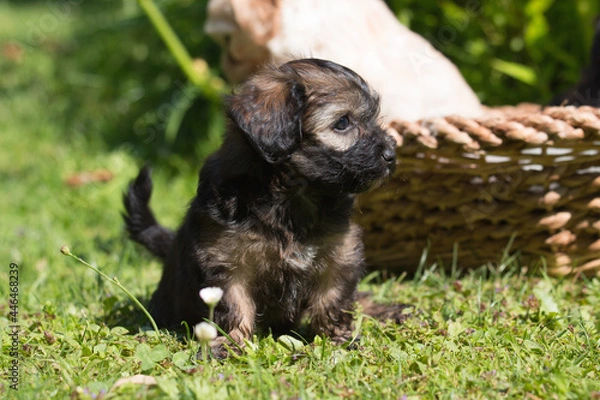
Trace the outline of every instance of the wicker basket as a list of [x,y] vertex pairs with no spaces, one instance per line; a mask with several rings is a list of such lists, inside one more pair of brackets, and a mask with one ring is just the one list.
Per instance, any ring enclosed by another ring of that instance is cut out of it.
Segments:
[[545,262],[550,273],[558,275],[577,273],[600,276],[600,109],[589,107],[550,107],[543,109],[536,105],[527,104],[514,107],[489,108],[482,118],[471,119],[454,116],[413,122],[396,122],[391,125],[397,131],[399,166],[391,182],[381,189],[364,194],[359,198],[357,220],[364,228],[364,238],[369,264],[375,268],[409,272],[418,266],[424,250],[428,248],[429,260],[440,260],[448,267],[456,255],[460,268],[470,268],[499,260],[512,238],[511,252],[520,252],[522,265]]

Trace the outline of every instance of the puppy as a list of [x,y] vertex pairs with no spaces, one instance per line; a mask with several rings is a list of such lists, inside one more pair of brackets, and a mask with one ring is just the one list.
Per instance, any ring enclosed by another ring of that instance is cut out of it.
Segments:
[[[198,295],[200,288],[217,286],[224,290],[224,297],[215,310],[215,322],[240,346],[258,330],[285,333],[297,327],[303,316],[308,315],[313,333],[327,335],[338,345],[350,339],[356,289],[364,270],[363,251],[360,229],[350,219],[356,194],[380,185],[395,170],[395,142],[379,125],[379,99],[363,79],[351,70],[333,62],[315,59],[303,59],[264,68],[225,99],[229,124],[222,147],[208,159],[201,171],[197,193],[179,230],[175,233],[159,225],[148,206],[152,185],[147,168],[142,169],[124,197],[126,226],[132,238],[164,260],[164,271],[159,285],[150,302],[150,311],[158,324],[164,327],[178,327],[183,320],[192,326],[207,317],[209,311]],[[218,337],[212,351],[218,356],[226,356],[225,337]]]
[[595,32],[590,53],[590,64],[582,71],[579,82],[565,92],[556,96],[550,101],[548,105],[553,105],[558,106],[567,105],[600,107],[600,15],[595,18]]

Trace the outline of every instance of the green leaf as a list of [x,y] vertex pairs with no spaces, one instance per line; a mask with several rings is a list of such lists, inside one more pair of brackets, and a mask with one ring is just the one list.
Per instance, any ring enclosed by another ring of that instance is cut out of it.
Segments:
[[304,343],[293,337],[288,335],[282,335],[277,338],[277,342],[281,345],[288,350],[294,352],[300,350],[303,346],[304,348]]
[[105,357],[106,355],[107,346],[106,343],[101,343],[99,344],[94,346],[93,348],[93,352],[101,356],[101,357]]
[[540,302],[540,311],[547,314],[547,315],[552,316],[559,314],[559,309],[556,303],[551,294],[551,288],[547,285],[541,283],[533,289],[533,293],[537,298]]
[[125,335],[129,333],[129,330],[125,328],[120,326],[117,326],[111,329],[111,333],[114,335],[121,336]]
[[531,49],[538,44],[538,42],[546,37],[549,31],[549,27],[546,18],[542,15],[533,17],[528,23],[526,27],[524,36],[525,42]]
[[555,0],[529,0],[525,8],[525,14],[530,17],[540,16],[547,12],[547,11]]
[[152,361],[157,362],[158,362],[162,361],[170,356],[170,352],[169,351],[164,344],[160,344],[158,345],[152,349],[150,354]]
[[452,338],[454,338],[464,331],[464,329],[461,323],[459,322],[450,321],[448,324],[448,335]]
[[190,369],[194,367],[194,365],[190,364],[190,354],[186,351],[179,351],[173,355],[172,360],[173,364],[182,370],[186,370]]
[[82,347],[82,355],[86,357],[87,357],[94,353],[93,352],[91,348],[89,346],[85,345],[83,346]]
[[498,59],[492,59],[491,62],[491,67],[496,70],[517,80],[528,84],[533,85],[537,83],[537,76],[535,70],[532,68],[522,64],[506,61]]
[[113,309],[114,305],[116,304],[118,300],[117,296],[108,296],[110,297],[106,297],[103,301],[103,308],[106,313],[110,313]]
[[157,364],[153,360],[151,354],[152,350],[148,344],[142,343],[137,346],[135,354],[142,363],[141,366],[142,370],[145,371],[152,368]]
[[544,350],[542,346],[535,342],[530,340],[524,340],[523,345],[529,350],[533,353],[538,354],[544,354]]
[[170,399],[176,399],[180,398],[180,391],[178,387],[176,379],[172,379],[161,377],[157,377],[156,380],[159,387]]

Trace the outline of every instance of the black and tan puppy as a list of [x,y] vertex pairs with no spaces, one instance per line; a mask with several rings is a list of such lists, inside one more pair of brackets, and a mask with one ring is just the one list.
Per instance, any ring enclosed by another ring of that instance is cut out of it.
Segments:
[[[179,230],[174,233],[158,225],[148,205],[152,187],[148,170],[143,168],[125,196],[126,221],[131,237],[165,260],[162,279],[151,300],[150,311],[161,326],[179,326],[182,320],[194,325],[207,316],[208,310],[197,294],[201,288],[215,286],[224,289],[224,295],[215,312],[215,322],[240,344],[258,329],[282,333],[295,328],[307,313],[314,333],[327,335],[338,344],[350,339],[357,284],[363,273],[363,250],[360,230],[350,219],[356,194],[381,184],[395,169],[395,141],[379,126],[379,99],[361,77],[349,69],[329,61],[306,59],[293,61],[278,67],[267,67],[251,78],[226,99],[226,109],[230,122],[221,148],[207,160],[201,171],[197,193]],[[212,351],[222,352],[225,339],[220,337]]]

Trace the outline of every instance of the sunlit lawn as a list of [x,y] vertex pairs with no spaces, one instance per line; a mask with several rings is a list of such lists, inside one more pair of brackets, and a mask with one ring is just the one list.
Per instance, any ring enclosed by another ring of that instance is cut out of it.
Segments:
[[[11,398],[227,398],[457,398],[600,398],[600,282],[524,275],[516,262],[487,266],[459,277],[444,274],[441,267],[428,266],[413,279],[383,281],[373,274],[360,287],[372,291],[378,301],[413,303],[418,311],[405,325],[381,324],[359,314],[357,327],[362,337],[358,351],[336,348],[326,340],[309,338],[303,347],[291,349],[269,337],[255,338],[245,355],[222,361],[196,362],[197,343],[163,332],[158,339],[144,317],[124,294],[81,264],[63,256],[59,250],[62,245],[120,281],[141,300],[147,300],[160,275],[160,264],[126,239],[120,215],[122,191],[144,161],[133,140],[125,147],[107,129],[120,113],[106,113],[102,110],[118,110],[117,99],[103,95],[106,81],[101,72],[82,68],[87,64],[74,41],[74,28],[86,24],[95,30],[104,22],[85,7],[77,8],[32,44],[31,27],[48,17],[48,6],[38,3],[31,7],[0,2],[0,125],[1,228],[0,233],[0,320],[2,344],[0,396]],[[168,154],[156,157],[154,207],[166,225],[175,226],[194,190],[200,161],[188,155]],[[18,391],[10,388],[12,322],[9,279],[10,262],[18,265],[18,317]],[[73,187],[65,182],[80,172],[108,170],[113,179]],[[155,377],[155,384],[113,386],[119,378],[140,374]]]

